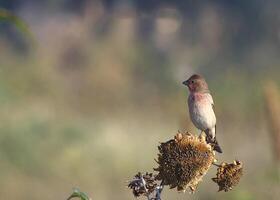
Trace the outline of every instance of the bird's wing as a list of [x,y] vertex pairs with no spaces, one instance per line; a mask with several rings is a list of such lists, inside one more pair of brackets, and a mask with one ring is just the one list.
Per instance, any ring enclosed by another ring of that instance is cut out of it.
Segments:
[[209,94],[208,92],[207,97],[208,100],[211,104],[214,111],[214,102],[212,97],[210,93]]
[[[212,97],[210,93],[207,95],[207,97],[212,106],[213,111],[215,112],[214,107],[214,102]],[[215,126],[215,135],[216,133],[216,124]]]

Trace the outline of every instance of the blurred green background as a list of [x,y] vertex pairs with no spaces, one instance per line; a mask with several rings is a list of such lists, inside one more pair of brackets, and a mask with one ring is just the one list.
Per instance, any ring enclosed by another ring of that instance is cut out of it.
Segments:
[[156,166],[157,144],[173,137],[177,130],[187,130],[198,133],[190,121],[188,114],[186,100],[188,94],[186,88],[180,83],[194,73],[199,73],[205,76],[209,84],[215,103],[218,138],[225,153],[218,155],[219,161],[241,160],[244,164],[245,172],[240,184],[228,193],[217,193],[218,187],[210,180],[216,173],[214,166],[199,186],[198,191],[192,195],[164,189],[162,199],[238,199],[242,200],[269,199],[278,199],[280,194],[280,183],[276,176],[273,152],[262,91],[267,81],[273,81],[280,86],[280,2],[271,0],[201,1],[183,0],[165,1],[155,0],[78,0],[41,0],[0,0],[0,8],[10,11],[28,24],[29,34],[9,20],[0,20],[0,199],[44,200],[55,199],[66,199],[71,193],[73,187],[79,187],[95,200],[115,199],[116,200],[133,199],[132,193],[126,188],[127,182],[139,171],[151,171]]

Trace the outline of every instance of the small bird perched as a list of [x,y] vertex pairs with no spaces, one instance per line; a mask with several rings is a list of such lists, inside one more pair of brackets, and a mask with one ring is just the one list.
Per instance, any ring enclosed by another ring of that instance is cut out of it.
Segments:
[[214,150],[222,154],[222,151],[217,141],[216,136],[216,117],[214,111],[214,104],[213,99],[208,88],[208,86],[204,78],[200,75],[194,74],[187,80],[182,83],[187,86],[188,86],[189,92],[188,102],[189,112],[192,121],[195,126],[206,134],[206,142],[212,145]]

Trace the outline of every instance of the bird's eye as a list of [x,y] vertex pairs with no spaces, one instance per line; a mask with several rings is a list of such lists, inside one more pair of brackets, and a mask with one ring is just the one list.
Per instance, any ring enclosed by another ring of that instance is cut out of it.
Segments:
[[193,79],[191,82],[192,83],[194,83]]

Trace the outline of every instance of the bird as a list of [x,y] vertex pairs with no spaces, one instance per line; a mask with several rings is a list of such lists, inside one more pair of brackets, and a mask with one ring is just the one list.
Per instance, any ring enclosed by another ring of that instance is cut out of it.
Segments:
[[189,90],[188,102],[189,114],[192,122],[195,126],[197,128],[206,134],[206,142],[212,146],[215,151],[222,153],[222,149],[218,143],[216,136],[216,118],[214,110],[214,102],[209,90],[208,85],[205,80],[201,75],[195,74],[191,77],[182,83],[187,86]]

